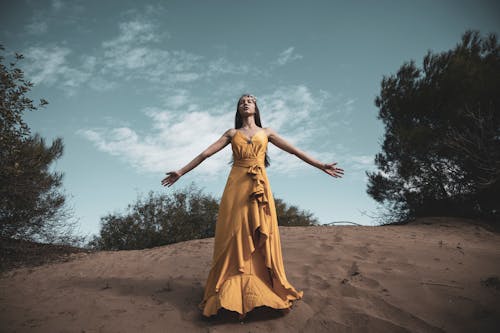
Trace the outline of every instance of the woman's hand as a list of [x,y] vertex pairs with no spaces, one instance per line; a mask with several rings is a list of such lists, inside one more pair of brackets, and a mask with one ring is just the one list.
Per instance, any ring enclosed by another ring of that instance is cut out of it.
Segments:
[[161,182],[163,186],[167,186],[169,187],[173,185],[182,175],[179,171],[171,171],[166,173],[168,176],[164,178]]
[[344,170],[340,168],[335,167],[335,165],[338,163],[334,162],[336,163],[327,164],[323,164],[322,166],[322,170],[328,174],[334,177],[339,178],[344,174]]

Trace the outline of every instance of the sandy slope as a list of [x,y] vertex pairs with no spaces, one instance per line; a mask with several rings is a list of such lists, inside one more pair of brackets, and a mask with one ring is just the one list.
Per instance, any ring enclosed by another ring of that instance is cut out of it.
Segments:
[[341,226],[333,227],[280,227],[287,279],[298,289],[304,291],[304,298],[298,301],[290,313],[283,315],[266,308],[254,309],[243,323],[239,323],[234,313],[222,310],[218,316],[208,320],[203,318],[196,307],[201,298],[212,254],[213,239],[195,240],[147,250],[75,254],[72,261],[9,271],[0,278],[0,332],[271,332],[319,332],[492,332],[500,323],[500,235],[478,226],[444,218],[430,218],[411,225],[374,227]]

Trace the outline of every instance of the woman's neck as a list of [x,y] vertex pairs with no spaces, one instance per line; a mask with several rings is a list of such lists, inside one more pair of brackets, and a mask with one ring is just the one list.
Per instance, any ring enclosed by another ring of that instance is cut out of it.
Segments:
[[243,118],[242,121],[242,126],[240,127],[247,129],[253,129],[258,127],[255,123],[254,116],[249,116],[251,117]]

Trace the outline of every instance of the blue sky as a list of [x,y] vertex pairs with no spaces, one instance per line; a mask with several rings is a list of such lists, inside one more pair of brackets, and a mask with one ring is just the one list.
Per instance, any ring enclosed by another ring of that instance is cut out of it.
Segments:
[[343,179],[336,179],[270,144],[271,165],[267,170],[274,195],[314,214],[321,223],[346,220],[372,226],[377,205],[366,193],[366,170],[374,170],[373,158],[380,149],[383,127],[374,104],[383,76],[393,74],[406,61],[415,60],[419,66],[427,51],[440,52],[454,47],[466,29],[478,29],[483,34],[500,32],[500,5],[493,1],[127,1],[1,1],[0,24],[0,42],[11,52],[16,51],[26,55],[20,66],[35,85],[30,97],[47,99],[50,103],[45,109],[26,113],[25,118],[33,132],[38,132],[50,142],[56,137],[63,137],[66,152],[51,168],[65,173],[64,190],[79,222],[81,234],[98,234],[101,217],[109,213],[120,213],[139,196],[150,191],[169,192],[193,183],[220,198],[229,172],[230,145],[184,176],[170,189],[160,185],[165,172],[181,168],[233,126],[238,96],[247,92],[257,96],[263,127],[273,127],[282,137],[310,155],[326,163],[335,162],[346,171]]

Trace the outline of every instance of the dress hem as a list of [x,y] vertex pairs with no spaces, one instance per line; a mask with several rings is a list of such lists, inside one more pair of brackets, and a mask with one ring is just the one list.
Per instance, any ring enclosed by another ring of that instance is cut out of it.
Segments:
[[[251,311],[257,307],[264,306],[276,309],[291,309],[295,301],[302,299],[303,295],[303,291],[289,290],[297,295],[287,294],[285,300],[276,294],[272,296],[258,292],[258,294],[253,294],[258,290],[263,290],[264,286],[262,286],[263,282],[256,276],[248,274],[238,274],[227,279],[222,285],[219,291],[209,297],[201,302],[198,307],[202,312],[203,316],[210,317],[217,314],[221,308],[231,311],[235,311],[242,315]],[[233,298],[229,295],[234,295],[234,290],[241,290],[241,299],[237,298]]]

